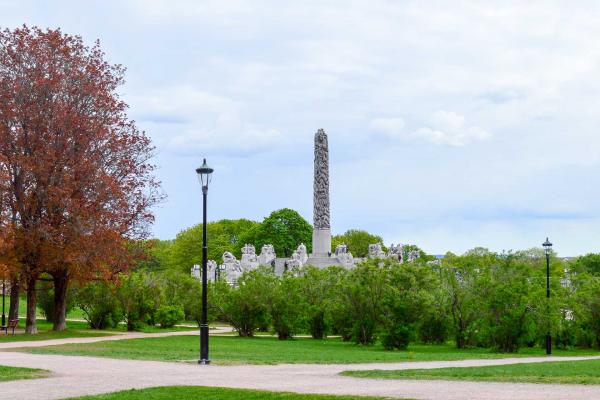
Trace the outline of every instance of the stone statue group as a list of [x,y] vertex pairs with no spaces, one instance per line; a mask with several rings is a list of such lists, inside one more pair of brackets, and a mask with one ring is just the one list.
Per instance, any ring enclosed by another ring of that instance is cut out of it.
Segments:
[[[222,276],[229,283],[234,286],[241,275],[245,272],[253,270],[261,266],[267,266],[272,268],[274,273],[279,274],[294,268],[300,268],[306,265],[309,258],[306,246],[302,242],[293,252],[290,258],[277,258],[273,244],[266,244],[262,246],[260,254],[256,255],[256,248],[250,244],[245,244],[241,250],[242,255],[239,261],[229,250],[222,255],[222,264],[217,264],[216,260],[208,260],[207,267],[207,276],[209,280],[215,280]],[[415,261],[419,256],[419,252],[414,250],[406,251],[403,245],[391,246],[387,252],[383,251],[381,244],[370,244],[368,250],[368,258],[393,258],[402,263]],[[355,257],[348,251],[347,244],[338,244],[334,253],[330,255],[332,261],[331,265],[341,265],[347,268],[351,268],[358,262],[364,261]],[[191,275],[197,278],[201,278],[201,271],[200,266],[194,265],[191,270]]]

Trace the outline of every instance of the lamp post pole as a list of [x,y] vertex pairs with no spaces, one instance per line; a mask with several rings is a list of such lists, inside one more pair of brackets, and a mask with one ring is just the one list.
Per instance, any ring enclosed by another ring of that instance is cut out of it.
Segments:
[[1,326],[2,328],[6,327],[5,305],[5,282],[3,279],[2,284],[2,307]]
[[550,328],[550,273],[550,255],[552,244],[547,238],[543,244],[545,252],[546,258],[546,296],[547,322],[546,345],[546,354],[551,355],[552,350]]
[[213,169],[208,166],[205,158],[203,164],[203,165],[195,170],[202,186],[203,206],[203,224],[202,273],[202,305],[200,331],[200,358],[198,363],[202,365],[206,365],[210,364],[209,353],[209,328],[207,318],[207,259],[207,199],[208,187]]
[[204,185],[202,188],[203,200],[203,244],[202,267],[202,310],[200,332],[200,345],[201,349],[199,364],[210,364],[209,355],[209,346],[208,342],[209,338],[208,330],[209,330],[207,319],[207,236],[206,232],[207,216],[207,198],[208,186]]

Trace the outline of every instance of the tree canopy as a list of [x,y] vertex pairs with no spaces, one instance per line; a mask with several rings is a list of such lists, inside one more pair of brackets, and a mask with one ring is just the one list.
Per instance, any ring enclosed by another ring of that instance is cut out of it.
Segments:
[[49,273],[54,279],[56,307],[55,330],[64,329],[64,298],[69,281],[111,276],[115,272],[127,268],[130,260],[126,243],[129,238],[143,237],[154,218],[149,208],[161,199],[150,160],[154,150],[149,139],[126,115],[127,105],[120,98],[116,90],[123,84],[124,67],[107,63],[99,43],[86,47],[81,37],[65,34],[58,30],[23,27],[0,32],[0,229],[3,236],[1,254],[5,262],[26,284],[28,292],[27,332],[35,333],[35,283],[41,272]]
[[335,250],[335,247],[340,244],[346,244],[348,247],[348,251],[352,253],[356,257],[366,257],[368,254],[368,248],[370,244],[377,244],[384,245],[382,237],[375,235],[363,230],[355,229],[351,229],[340,235],[334,235],[332,238],[332,250]]

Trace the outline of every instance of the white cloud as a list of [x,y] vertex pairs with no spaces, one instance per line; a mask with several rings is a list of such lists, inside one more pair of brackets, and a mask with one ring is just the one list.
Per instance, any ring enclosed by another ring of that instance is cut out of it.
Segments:
[[404,119],[398,117],[393,118],[375,118],[371,120],[369,125],[370,129],[391,138],[399,137],[405,135],[404,131],[405,123]]
[[127,99],[133,105],[132,110],[142,128],[146,129],[164,148],[179,153],[196,153],[200,151],[215,151],[227,154],[248,154],[262,151],[275,145],[281,145],[285,137],[276,129],[245,120],[241,116],[241,106],[230,98],[195,89],[188,86],[178,86],[154,90],[142,95],[132,96]]
[[414,132],[414,136],[424,139],[436,145],[444,145],[460,147],[464,146],[474,141],[489,139],[491,135],[488,131],[476,126],[470,126],[465,123],[465,117],[457,113],[446,111],[436,111],[431,118],[431,126],[424,127],[420,128]]
[[[316,1],[293,2],[224,0],[147,0],[95,3],[58,0],[52,2],[0,0],[0,26],[13,28],[25,23],[81,35],[89,44],[98,37],[110,61],[127,66],[124,97],[131,106],[130,115],[152,136],[163,166],[161,178],[166,186],[181,179],[179,167],[202,153],[219,166],[221,180],[227,168],[232,174],[227,190],[214,190],[214,217],[244,217],[256,208],[231,205],[232,191],[243,183],[245,196],[267,210],[284,207],[289,197],[306,206],[310,216],[311,135],[321,126],[330,134],[332,169],[332,210],[334,229],[359,227],[393,238],[416,233],[412,226],[401,221],[390,223],[390,216],[412,216],[418,225],[428,218],[448,230],[438,235],[428,226],[414,239],[440,250],[485,243],[493,236],[495,247],[517,247],[528,237],[536,237],[551,226],[542,221],[537,229],[521,225],[513,210],[535,210],[567,203],[580,215],[600,215],[598,185],[591,185],[600,167],[600,79],[600,46],[596,45],[600,32],[600,3],[583,0],[579,2],[477,2],[458,0],[448,3],[411,0],[396,2],[382,0]],[[166,239],[187,225],[196,205],[186,185],[169,191],[169,204],[157,215],[156,234]],[[566,246],[560,253],[574,254],[597,249],[598,240],[587,235],[592,229],[578,218],[567,234],[547,232]],[[471,224],[460,241],[455,234],[483,206],[506,230],[481,229],[479,222]],[[370,183],[379,176],[375,191],[355,191],[355,186]],[[364,175],[356,176],[355,161],[364,161]],[[455,151],[454,147],[478,144],[476,151]],[[510,232],[521,231],[517,245]],[[275,181],[277,190],[261,189]],[[347,168],[348,180],[342,182],[343,168]],[[178,224],[173,217],[179,211],[183,217]],[[403,147],[390,146],[391,141],[403,142]],[[387,140],[369,140],[374,134]],[[288,169],[291,162],[300,170]]]

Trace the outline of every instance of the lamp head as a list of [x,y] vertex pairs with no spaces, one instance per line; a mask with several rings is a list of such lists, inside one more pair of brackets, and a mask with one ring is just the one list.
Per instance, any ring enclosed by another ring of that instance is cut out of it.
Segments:
[[201,183],[202,187],[208,187],[209,182],[210,184],[212,174],[214,170],[206,164],[206,159],[204,159],[202,165],[198,168],[196,168],[196,172],[198,176],[199,182]]
[[551,242],[550,242],[547,237],[546,240],[542,245],[544,248],[545,254],[548,255],[550,254],[552,247],[553,246]]

